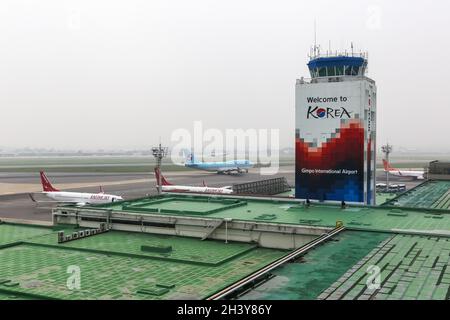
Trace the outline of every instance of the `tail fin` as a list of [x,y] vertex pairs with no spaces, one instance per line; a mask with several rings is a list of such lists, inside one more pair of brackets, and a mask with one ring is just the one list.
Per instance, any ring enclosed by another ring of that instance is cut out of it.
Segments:
[[207,185],[203,179],[203,186],[206,187],[207,187]]
[[59,191],[58,189],[54,188],[48,179],[43,171],[40,171],[40,176],[43,189],[44,192],[55,192]]
[[187,156],[186,163],[188,164],[192,164],[196,163],[196,161],[195,157],[193,153],[191,153]]
[[392,168],[387,160],[383,159],[382,161],[383,161],[384,170],[387,171],[391,171],[396,169]]
[[163,176],[158,168],[155,168],[154,171],[155,171],[155,175],[157,183],[158,183],[158,179],[160,181],[161,185],[173,185],[167,181],[164,176]]
[[100,191],[99,192],[100,194],[104,194],[105,193],[103,187],[104,186],[99,186]]

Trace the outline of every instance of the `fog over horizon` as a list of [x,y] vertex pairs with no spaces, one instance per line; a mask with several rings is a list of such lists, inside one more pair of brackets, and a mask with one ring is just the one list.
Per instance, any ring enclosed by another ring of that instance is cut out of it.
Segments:
[[0,148],[48,148],[72,150],[146,149],[160,142],[172,146],[170,139],[173,131],[180,128],[193,130],[194,121],[202,121],[204,129],[280,129],[280,148],[294,148],[295,80],[303,76],[309,78],[307,56],[314,41],[314,20],[317,27],[317,40],[324,53],[330,46],[333,51],[349,50],[352,41],[356,51],[363,50],[369,52],[369,77],[377,82],[377,147],[389,141],[396,148],[408,150],[450,151],[450,71],[449,2],[436,0],[432,1],[322,1],[301,2],[292,0],[285,1],[137,0],[122,1],[112,0],[65,0],[5,0],[0,3],[0,103],[1,112]]

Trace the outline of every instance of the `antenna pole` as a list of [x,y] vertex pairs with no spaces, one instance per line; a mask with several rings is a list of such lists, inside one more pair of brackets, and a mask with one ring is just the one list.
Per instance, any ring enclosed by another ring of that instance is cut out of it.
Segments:
[[316,23],[316,19],[314,19],[314,56],[316,56],[317,42],[316,43],[317,34]]
[[[388,142],[387,144],[382,146],[382,152],[385,153],[385,159],[389,165],[390,162],[389,161],[389,155],[392,151],[392,145],[388,145],[390,144]],[[386,170],[386,191],[389,192],[389,170]]]
[[[158,168],[159,172],[161,172],[160,167],[161,169],[162,160],[168,153],[168,148],[166,147],[162,147],[160,142],[158,147],[152,147],[152,153],[156,160],[156,168]],[[161,182],[160,173],[157,177],[157,188],[158,194],[161,194],[162,189],[161,186]]]

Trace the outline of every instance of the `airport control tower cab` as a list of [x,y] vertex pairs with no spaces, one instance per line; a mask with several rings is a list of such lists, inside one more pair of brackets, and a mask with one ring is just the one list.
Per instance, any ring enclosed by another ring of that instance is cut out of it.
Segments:
[[328,82],[349,80],[353,77],[360,77],[365,76],[368,62],[366,54],[362,53],[356,54],[352,53],[334,54],[336,55],[328,54],[322,56],[319,54],[312,56],[308,64],[307,63],[310,73],[311,79],[317,82]]
[[314,49],[307,64],[311,79],[300,78],[296,83],[296,133],[296,198],[310,200],[366,204],[375,205],[375,195],[376,105],[376,88],[375,81],[367,77],[368,55],[365,53],[341,52],[321,54],[318,50]]

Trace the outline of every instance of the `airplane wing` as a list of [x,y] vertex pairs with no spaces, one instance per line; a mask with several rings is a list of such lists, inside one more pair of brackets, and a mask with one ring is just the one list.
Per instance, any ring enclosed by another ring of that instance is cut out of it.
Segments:
[[49,200],[49,201],[48,201],[37,200],[33,202],[40,204],[38,203],[47,203],[64,204],[74,204],[78,205],[80,204],[84,205],[87,203],[79,203],[68,201],[53,201]]
[[33,202],[37,202],[31,193],[28,194],[31,199]]
[[86,205],[88,203],[78,203],[71,201],[63,201],[45,200],[35,200],[37,199],[33,196],[34,195],[30,193],[28,194],[32,201],[39,204],[40,203],[53,203],[70,204],[74,204],[82,206]]

